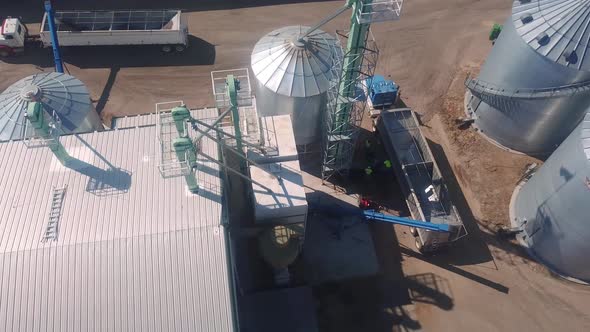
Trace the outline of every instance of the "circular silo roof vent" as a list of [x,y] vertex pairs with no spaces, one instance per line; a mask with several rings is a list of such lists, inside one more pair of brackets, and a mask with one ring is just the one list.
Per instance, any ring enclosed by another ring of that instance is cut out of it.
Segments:
[[542,32],[536,38],[538,44],[544,46],[548,44],[550,40],[550,37],[546,34],[548,33]]
[[42,94],[41,88],[39,86],[32,84],[31,84],[22,88],[20,95],[20,96],[23,100],[31,102],[34,101],[39,101],[40,98]]
[[578,56],[575,50],[570,50],[565,52],[564,53],[564,57],[566,61],[570,64],[576,64],[578,61]]
[[[584,57],[590,56],[590,52],[585,52],[590,46],[590,0],[522,0],[514,2],[512,13],[512,21],[517,32],[532,49],[549,60],[577,70],[590,71],[590,61],[584,61]],[[573,51],[576,53],[575,61],[569,61],[565,53]]]
[[533,16],[530,14],[526,14],[522,16],[521,17],[521,21],[523,24],[527,24],[533,21]]

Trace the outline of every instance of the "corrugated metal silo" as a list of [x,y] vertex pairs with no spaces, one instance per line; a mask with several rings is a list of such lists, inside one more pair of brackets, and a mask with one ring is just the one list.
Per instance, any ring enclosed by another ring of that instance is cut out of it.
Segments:
[[334,59],[342,54],[335,54],[341,51],[338,40],[327,33],[320,30],[314,32],[300,41],[299,37],[309,28],[304,26],[289,26],[271,32],[259,40],[253,50],[251,58],[251,66],[256,79],[256,101],[260,116],[292,115],[295,138],[297,145],[303,145],[315,142],[319,137],[321,124],[327,101],[326,93],[329,88],[329,81],[333,78],[332,70]]
[[468,111],[475,116],[475,125],[488,137],[505,147],[531,155],[548,155],[562,142],[581,120],[590,101],[590,52],[587,52],[590,38],[590,0],[522,0],[514,2],[512,12],[482,69],[478,79],[465,82],[468,88],[467,99]]
[[77,79],[69,75],[60,73],[51,72],[33,75],[20,80],[12,85],[0,95],[0,141],[22,139],[28,135],[24,132],[25,122],[25,115],[30,101],[39,101],[46,112],[51,115],[55,113],[61,122],[61,129],[64,134],[86,132],[103,129],[101,120],[94,108],[85,85]]
[[590,282],[590,264],[588,264],[588,255],[590,248],[590,113],[587,113],[584,119],[535,174],[516,192],[511,208],[511,218],[515,226],[521,226],[525,220],[523,240],[537,258],[560,274]]

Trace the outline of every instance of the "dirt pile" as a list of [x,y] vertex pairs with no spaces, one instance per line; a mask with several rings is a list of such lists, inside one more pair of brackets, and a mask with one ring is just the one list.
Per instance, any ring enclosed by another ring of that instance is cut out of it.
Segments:
[[468,67],[462,67],[456,74],[443,102],[441,110],[429,123],[441,138],[441,142],[446,151],[450,150],[453,156],[450,160],[461,187],[466,191],[466,196],[479,223],[486,228],[501,224],[509,224],[508,207],[513,190],[529,164],[540,161],[530,157],[509,152],[491,143],[473,128],[459,129],[458,119],[465,117],[464,106],[465,88],[463,83],[469,72],[473,75],[476,68]]

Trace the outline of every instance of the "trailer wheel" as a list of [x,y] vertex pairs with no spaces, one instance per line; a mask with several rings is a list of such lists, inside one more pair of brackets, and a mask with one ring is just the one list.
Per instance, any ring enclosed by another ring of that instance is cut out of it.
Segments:
[[417,250],[421,253],[424,253],[424,248],[419,238],[416,238],[415,241],[415,246]]
[[183,52],[183,50],[184,52],[186,48],[185,45],[176,45],[175,47],[175,51],[179,53]]
[[172,46],[168,45],[164,45],[163,47],[162,45],[162,51],[165,53],[171,53],[172,51]]
[[415,237],[419,236],[418,235],[418,232],[416,228],[414,227],[410,227],[410,234]]
[[4,49],[0,49],[0,57],[7,57],[11,55],[11,54],[8,50]]

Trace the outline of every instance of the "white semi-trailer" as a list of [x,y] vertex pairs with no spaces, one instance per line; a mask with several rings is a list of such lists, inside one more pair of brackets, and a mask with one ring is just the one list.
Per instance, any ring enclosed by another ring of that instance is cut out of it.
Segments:
[[[180,52],[184,51],[188,45],[188,28],[182,17],[180,10],[118,10],[114,11],[55,11],[55,24],[60,46],[93,46],[116,45],[160,45],[164,52],[168,53],[173,51]],[[0,27],[0,56],[8,56],[23,53],[28,46],[37,45],[44,47],[51,47],[51,40],[46,13],[42,21],[39,35],[30,35],[26,26],[17,18],[6,18]]]

